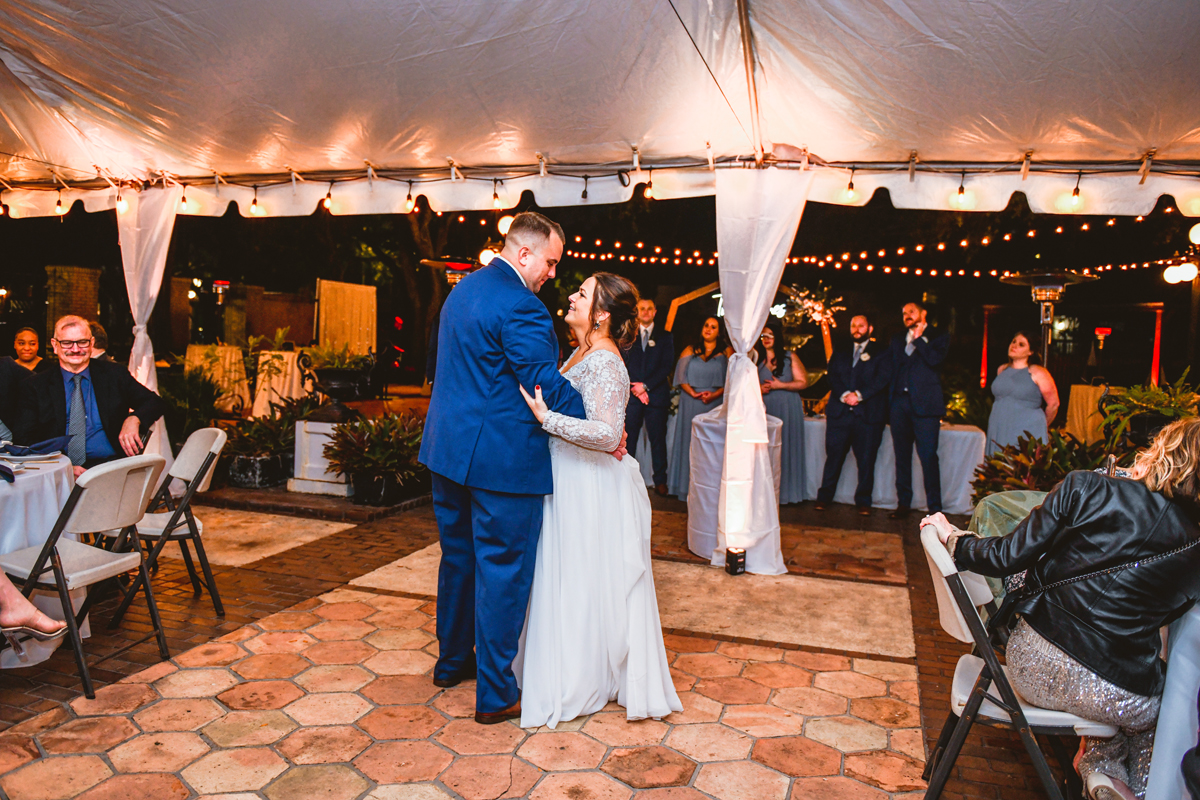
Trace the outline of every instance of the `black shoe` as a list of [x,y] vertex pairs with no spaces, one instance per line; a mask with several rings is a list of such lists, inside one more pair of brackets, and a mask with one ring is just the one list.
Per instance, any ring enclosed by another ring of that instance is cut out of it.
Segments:
[[818,500],[814,503],[813,508],[818,511],[825,511],[829,505],[823,501]]
[[888,514],[888,518],[893,520],[900,519],[905,519],[912,513],[912,508],[901,506]]
[[456,686],[466,680],[476,679],[476,668],[472,667],[453,674],[447,677],[434,677],[433,680],[434,685],[441,688],[450,688]]
[[869,516],[871,513],[871,506],[858,506],[857,511],[860,516]]

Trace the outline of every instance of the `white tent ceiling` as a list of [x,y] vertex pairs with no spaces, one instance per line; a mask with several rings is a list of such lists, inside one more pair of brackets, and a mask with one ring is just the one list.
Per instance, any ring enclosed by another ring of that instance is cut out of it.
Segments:
[[[401,209],[412,177],[437,208],[490,208],[494,189],[508,205],[529,187],[544,206],[581,202],[582,174],[591,174],[587,203],[614,202],[630,196],[615,170],[631,170],[635,146],[643,169],[632,182],[649,180],[647,168],[688,167],[654,175],[658,197],[713,193],[707,145],[718,160],[754,155],[754,126],[736,0],[623,3],[610,0],[525,0],[514,2],[328,0],[207,0],[5,0],[0,12],[0,178],[36,189],[64,182],[92,208],[112,207],[116,190],[93,191],[98,172],[115,181],[143,181],[167,174],[189,183],[189,213],[222,213],[230,198],[246,213],[256,184],[263,214],[307,214],[338,179],[336,214]],[[1001,209],[1015,190],[1025,191],[1034,210],[1144,214],[1164,192],[1174,194],[1185,214],[1200,214],[1200,4],[1192,0],[990,0],[747,0],[762,141],[804,147],[820,168],[809,199],[862,203],[876,186],[886,186],[899,207]],[[54,214],[55,194],[16,191],[3,196],[17,214]],[[449,158],[478,181],[450,181]],[[1084,201],[1063,208],[1081,172]],[[1149,149],[1157,152],[1146,183],[1137,171]],[[1028,182],[1018,172],[1026,151],[1034,152]],[[856,195],[845,193],[849,166],[855,166]],[[537,176],[537,152],[546,157],[551,175]],[[906,163],[914,150],[920,162],[911,182]],[[239,185],[215,186],[214,172]],[[970,191],[954,200],[960,180]],[[368,162],[378,180],[364,181]]]

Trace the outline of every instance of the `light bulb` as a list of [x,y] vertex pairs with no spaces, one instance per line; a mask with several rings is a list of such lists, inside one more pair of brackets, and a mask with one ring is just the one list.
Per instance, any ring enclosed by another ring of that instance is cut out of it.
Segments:
[[481,251],[478,257],[478,261],[486,267],[497,254],[489,248],[486,248]]
[[410,213],[414,210],[415,204],[414,200],[410,192],[407,196],[405,203],[405,213]]
[[331,191],[329,191],[323,200],[322,204],[325,209],[329,209],[332,204],[332,200]]
[[58,215],[62,215],[64,212],[63,205],[60,197],[56,200],[55,213]]
[[1073,190],[1072,194],[1071,203],[1072,207],[1077,207],[1081,204],[1082,200],[1080,194],[1080,190],[1077,185]]
[[179,207],[181,211],[186,211],[188,208],[188,201],[185,194],[182,194],[180,202]]
[[1190,282],[1196,279],[1200,272],[1200,268],[1195,262],[1185,262],[1176,267],[1176,276],[1179,278],[1179,282]]
[[644,197],[647,199],[654,199],[653,184],[651,179],[647,184],[644,190]]
[[116,201],[116,209],[119,214],[124,214],[128,209],[128,201],[124,199],[122,195],[119,194]]
[[506,215],[498,221],[498,230],[501,235],[507,235],[513,221],[514,221],[514,217],[510,215]]
[[496,191],[494,191],[493,196],[493,200],[492,204],[494,209],[498,210],[502,208],[501,201]]
[[1189,240],[1194,244],[1200,244],[1200,224],[1196,224],[1189,230]]
[[1181,278],[1178,273],[1178,268],[1173,265],[1166,268],[1163,273],[1163,278],[1167,284],[1176,284],[1181,282]]
[[854,186],[852,178],[848,183],[846,191],[846,196],[848,200],[854,200],[856,196],[856,192]]

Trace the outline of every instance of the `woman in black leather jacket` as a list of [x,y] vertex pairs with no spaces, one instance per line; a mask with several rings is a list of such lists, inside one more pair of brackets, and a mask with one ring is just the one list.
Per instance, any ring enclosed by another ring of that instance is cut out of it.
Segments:
[[[1007,645],[1006,661],[1014,688],[1031,703],[1121,727],[1114,739],[1085,739],[1083,753],[1077,764],[1091,797],[1102,800],[1144,796],[1154,732],[1165,676],[1159,629],[1185,613],[1200,596],[1200,546],[1186,547],[1200,538],[1200,417],[1169,424],[1137,458],[1127,480],[1079,470],[1068,475],[1008,537],[982,538],[957,530],[939,513],[922,522],[934,525],[959,569],[998,578],[1027,570],[1026,585],[1033,588],[1136,562],[1137,566],[1093,577],[1031,596],[1015,608],[1019,619]],[[1146,559],[1187,547],[1172,555],[1144,564]]]

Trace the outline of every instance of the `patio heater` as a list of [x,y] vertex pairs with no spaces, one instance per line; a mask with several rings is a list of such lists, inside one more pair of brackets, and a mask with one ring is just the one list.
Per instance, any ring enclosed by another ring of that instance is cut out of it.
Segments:
[[433,269],[444,270],[447,281],[452,288],[464,277],[479,268],[480,264],[474,259],[464,257],[444,256],[438,259],[424,259],[419,263]]
[[1001,278],[1001,282],[1013,285],[1023,285],[1031,287],[1032,300],[1040,306],[1040,318],[1042,329],[1043,352],[1042,357],[1043,364],[1048,364],[1054,316],[1054,303],[1059,301],[1068,285],[1095,281],[1097,277],[1064,270],[1052,272],[1020,273]]

